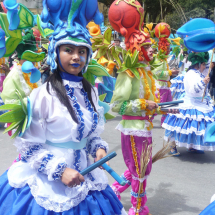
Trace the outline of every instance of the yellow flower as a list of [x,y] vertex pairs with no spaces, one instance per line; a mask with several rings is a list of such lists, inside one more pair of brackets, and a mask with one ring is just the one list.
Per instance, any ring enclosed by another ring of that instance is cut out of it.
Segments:
[[101,34],[100,26],[94,23],[95,22],[90,22],[87,26],[87,27],[89,30],[90,35],[93,36],[99,36],[97,35]]
[[171,40],[176,43],[176,44],[180,46],[180,42],[181,38],[179,37]]
[[109,62],[103,55],[98,61],[99,64],[103,66],[104,66]]
[[154,44],[156,44],[156,41],[154,39],[150,38],[151,42]]
[[158,26],[159,33],[160,32],[161,33],[165,28],[165,26],[161,24]]
[[146,27],[151,31],[153,27],[153,23],[148,23],[150,24],[146,24]]
[[144,27],[144,32],[149,33],[148,29]]

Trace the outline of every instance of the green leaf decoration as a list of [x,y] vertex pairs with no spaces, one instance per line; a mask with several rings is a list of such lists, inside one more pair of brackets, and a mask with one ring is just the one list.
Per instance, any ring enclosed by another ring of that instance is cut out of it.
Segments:
[[91,74],[93,73],[87,72],[83,74],[83,77],[89,81],[94,87],[95,85],[95,79],[94,75]]
[[22,4],[18,4],[20,5],[19,14],[18,12],[20,19],[20,23],[18,27],[18,29],[22,29],[20,30],[25,29],[31,28],[35,25],[33,25],[34,21],[34,16],[32,12],[25,6]]
[[54,30],[52,30],[48,28],[44,29],[45,36],[47,37],[53,34]]
[[119,57],[119,56],[115,50],[115,47],[112,47],[111,50],[112,55],[116,62],[119,68],[121,65],[121,61]]
[[125,59],[125,65],[127,68],[131,68],[132,66],[132,60],[130,54],[127,54],[127,55]]
[[16,89],[16,92],[15,92],[19,99],[23,110],[26,115],[27,115],[27,109],[26,104],[25,104],[19,91]]
[[8,37],[6,41],[6,52],[4,56],[4,57],[8,57],[12,55],[19,44],[21,42],[22,38],[22,34],[21,30],[17,30],[11,31],[9,29],[9,24],[7,18],[7,14],[3,13],[0,13],[0,24],[3,30],[5,31],[5,35]]
[[25,114],[22,109],[23,108],[18,108],[20,109],[16,109],[3,114],[3,115],[0,116],[0,122],[5,123],[14,123],[12,122],[23,120],[25,118]]
[[26,129],[28,120],[28,116],[26,115],[24,122],[22,126],[22,132],[24,135],[24,133]]
[[137,64],[138,60],[139,53],[136,49],[134,53],[133,52],[132,61],[132,66],[135,66]]
[[11,31],[9,29],[9,23],[7,19],[7,14],[3,13],[0,13],[0,24],[3,30],[4,30],[7,37],[10,37],[22,39],[22,34],[21,30],[17,30]]
[[4,57],[8,57],[12,55],[16,49],[19,44],[22,40],[18,38],[13,37],[9,37],[8,39],[7,37],[6,44],[6,52],[4,56]]
[[112,30],[109,28],[108,27],[104,33],[104,43],[109,45],[111,42]]
[[3,133],[4,134],[12,130],[17,128],[20,124],[20,122],[21,124],[23,120],[17,122],[13,122],[9,127],[7,127]]
[[136,68],[129,68],[132,73],[134,74],[137,79],[140,79],[140,75]]
[[99,65],[89,65],[88,68],[87,72],[90,72],[91,74],[96,76],[99,77],[107,76],[110,77],[109,73],[107,71],[103,66]]
[[124,72],[128,69],[125,65],[124,63],[119,70],[116,72],[119,73]]
[[110,120],[115,118],[115,116],[111,114],[107,113],[103,116],[105,116],[106,120]]
[[143,68],[148,66],[146,64],[138,63],[135,65],[135,68]]
[[17,129],[17,130],[11,138],[14,139],[19,133],[22,129],[22,125],[20,124],[18,128]]
[[106,51],[106,48],[102,48],[104,49],[100,48],[98,51],[98,52],[95,58],[98,59],[105,55]]
[[184,60],[184,56],[182,55],[180,55],[180,61],[183,61]]
[[21,105],[11,104],[7,104],[0,106],[0,110],[2,111],[5,110],[14,110],[21,107],[19,106]]
[[44,49],[48,50],[49,44],[44,44],[42,45]]
[[41,15],[37,15],[37,25],[38,29],[40,32],[43,38],[46,38],[46,35],[42,27],[41,22],[42,22],[40,16]]
[[22,60],[26,60],[32,62],[38,62],[42,61],[45,57],[46,56],[45,53],[46,52],[36,53],[32,51],[28,50],[29,51],[25,51],[22,55],[21,58]]
[[103,94],[99,96],[99,100],[103,102],[107,94]]

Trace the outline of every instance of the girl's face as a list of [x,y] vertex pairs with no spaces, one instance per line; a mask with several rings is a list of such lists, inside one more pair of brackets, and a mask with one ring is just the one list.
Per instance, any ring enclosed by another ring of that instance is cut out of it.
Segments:
[[200,66],[200,72],[202,73],[206,68],[206,63],[202,63]]
[[84,67],[86,63],[87,55],[87,48],[83,46],[76,46],[68,44],[69,45],[64,45],[60,46],[59,52],[61,63],[63,67],[63,70],[60,65],[59,65],[62,72],[64,72],[64,70],[70,74],[72,74],[78,76],[78,75],[82,70]]

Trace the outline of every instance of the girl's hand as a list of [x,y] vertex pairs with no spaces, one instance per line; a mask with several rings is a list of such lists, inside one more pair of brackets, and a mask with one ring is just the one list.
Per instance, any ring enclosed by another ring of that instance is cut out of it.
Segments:
[[[107,155],[105,150],[103,149],[98,149],[96,153],[96,155],[95,162],[101,159]],[[109,165],[109,162],[106,163]],[[99,168],[104,169],[102,167]]]
[[203,81],[206,85],[207,84],[210,82],[210,76],[209,78],[208,76],[204,78]]
[[157,109],[159,107],[158,104],[153,101],[147,100],[146,103],[148,103],[147,109],[148,108],[150,110]]
[[66,185],[69,187],[77,187],[75,186],[80,185],[80,183],[85,181],[83,176],[77,171],[73,169],[69,168],[66,168],[63,174],[62,173],[61,181]]

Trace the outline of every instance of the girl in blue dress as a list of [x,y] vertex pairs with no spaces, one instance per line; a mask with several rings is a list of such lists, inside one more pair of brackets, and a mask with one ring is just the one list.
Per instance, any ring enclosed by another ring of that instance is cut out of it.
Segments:
[[98,105],[99,98],[96,89],[83,77],[83,73],[86,72],[92,53],[91,44],[89,34],[85,28],[81,26],[76,17],[77,23],[73,23],[74,28],[70,28],[66,23],[57,24],[55,31],[50,40],[48,59],[48,63],[53,73],[45,84],[31,92],[30,98],[32,105],[32,121],[29,128],[22,137],[17,137],[14,144],[17,148],[18,153],[21,155],[21,160],[14,165],[0,177],[0,215],[65,215],[111,215],[126,214],[122,205],[108,184],[107,178],[103,170],[98,168],[83,177],[79,172],[93,163],[89,158],[90,154],[95,160],[99,160],[105,156],[108,150],[108,144],[100,138],[100,134],[104,131],[104,109]]
[[205,65],[208,61],[209,56],[207,52],[204,53],[193,53],[189,54],[188,60],[192,62],[191,66],[188,70],[184,77],[184,81],[185,95],[183,99],[185,102],[179,105],[180,113],[178,114],[169,114],[164,122],[163,126],[166,130],[164,139],[173,143],[174,146],[172,150],[172,155],[177,153],[176,145],[180,147],[187,147],[189,152],[200,153],[204,153],[203,151],[215,151],[215,143],[204,143],[204,136],[206,128],[214,121],[214,115],[215,113],[213,104],[211,103],[211,99],[207,90],[204,99],[202,102],[202,98],[204,91],[205,87],[209,82],[210,78],[203,76],[202,72],[204,71]]

